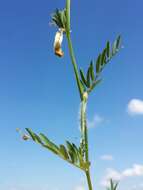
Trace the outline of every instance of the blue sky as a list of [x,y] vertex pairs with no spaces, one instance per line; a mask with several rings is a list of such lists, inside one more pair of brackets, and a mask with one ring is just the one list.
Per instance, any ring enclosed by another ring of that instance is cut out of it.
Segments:
[[[47,0],[40,1],[28,0],[23,1],[13,0],[0,1],[0,114],[0,131],[1,135],[0,142],[0,189],[9,190],[81,190],[86,189],[86,183],[84,174],[53,155],[49,152],[32,142],[23,142],[14,129],[28,127],[37,132],[44,132],[53,140],[58,143],[64,143],[67,139],[71,141],[79,142],[78,118],[79,102],[79,98],[74,80],[73,72],[68,53],[66,40],[64,40],[63,47],[65,54],[64,58],[60,59],[55,56],[53,52],[53,41],[56,30],[49,25],[51,13],[57,8],[63,8],[66,1],[62,0],[49,1]],[[143,66],[142,62],[143,40],[143,10],[142,12],[143,2],[140,0],[135,0],[131,1],[127,0],[100,0],[82,1],[72,0],[71,20],[72,26],[72,37],[79,66],[86,70],[91,59],[96,57],[105,44],[107,40],[113,41],[119,33],[122,35],[124,48],[121,51],[112,61],[103,74],[103,83],[91,94],[88,105],[88,117],[89,123],[93,126],[89,129],[90,143],[90,157],[92,161],[92,177],[95,189],[106,189],[102,186],[108,176],[112,176],[120,180],[120,189],[143,189],[143,156],[142,152],[143,140],[142,136],[143,132],[143,90],[141,86],[143,79]]]

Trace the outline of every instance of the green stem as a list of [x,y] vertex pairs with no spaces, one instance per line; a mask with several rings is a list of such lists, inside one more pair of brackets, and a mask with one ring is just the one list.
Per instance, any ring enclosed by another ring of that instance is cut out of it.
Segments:
[[[88,136],[87,125],[86,116],[86,112],[87,98],[83,98],[83,101],[81,103],[81,127],[82,141],[84,145],[84,152],[85,160],[88,164],[89,163],[89,159],[88,146]],[[92,190],[92,186],[90,174],[90,168],[87,168],[89,169],[85,171],[86,176],[89,190]]]
[[67,23],[66,28],[69,33],[70,31],[70,6],[71,2],[72,1],[68,0],[66,2],[66,11]]
[[67,0],[66,5],[66,13],[67,21],[66,30],[66,34],[68,42],[69,51],[72,63],[74,70],[76,80],[80,96],[80,97],[82,101],[82,95],[83,91],[79,77],[78,69],[74,53],[73,49],[72,44],[70,33],[70,0]]
[[76,80],[79,92],[81,100],[82,100],[82,92],[83,92],[81,84],[79,77],[78,68],[77,66],[75,57],[73,49],[71,40],[70,33],[66,33],[67,39],[68,41],[69,51],[72,63],[74,70]]
[[90,171],[88,171],[90,170],[86,171],[86,176],[88,184],[88,186],[89,190],[92,190],[93,189],[92,186],[90,175]]
[[[86,162],[89,163],[88,148],[88,134],[87,130],[86,115],[86,110],[87,98],[85,98],[83,93],[84,91],[82,85],[80,81],[78,69],[74,53],[73,49],[72,44],[70,33],[70,0],[67,0],[66,3],[66,15],[67,19],[66,30],[66,35],[68,42],[69,51],[73,67],[76,80],[80,96],[81,101],[81,131],[82,137],[81,137],[83,144],[83,148],[85,152],[83,152],[83,157],[84,157]],[[89,169],[85,171],[87,179],[89,190],[92,190],[92,185],[90,177],[90,169],[88,168]],[[88,94],[87,95],[88,97]]]
[[89,160],[88,155],[88,136],[87,131],[86,116],[86,104],[87,104],[86,100],[83,99],[82,103],[81,101],[81,136],[82,134],[81,138],[83,143],[83,150],[85,159],[88,163],[88,158]]

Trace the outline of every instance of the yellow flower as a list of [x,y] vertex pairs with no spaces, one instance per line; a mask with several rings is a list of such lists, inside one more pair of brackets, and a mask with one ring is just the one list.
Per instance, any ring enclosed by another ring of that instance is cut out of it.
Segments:
[[60,56],[58,57],[62,57],[64,55],[64,51],[63,53],[61,46],[62,46],[63,37],[63,33],[65,31],[61,28],[56,32],[55,36],[54,45],[54,49],[55,55]]

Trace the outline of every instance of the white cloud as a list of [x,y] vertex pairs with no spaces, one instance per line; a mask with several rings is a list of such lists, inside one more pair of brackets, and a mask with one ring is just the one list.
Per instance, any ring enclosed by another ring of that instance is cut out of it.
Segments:
[[130,115],[143,115],[143,100],[137,99],[133,99],[131,100],[130,100],[129,104],[128,102],[127,110]]
[[111,161],[114,160],[113,156],[111,155],[103,155],[99,158],[101,158],[101,160]]
[[122,177],[121,174],[121,173],[114,169],[110,168],[109,167],[106,171],[106,174],[101,181],[101,185],[106,187],[109,186],[110,179],[113,179],[115,181],[120,181]]
[[122,174],[124,177],[137,176],[143,176],[143,165],[134,164],[132,168],[129,168],[123,171]]
[[93,128],[98,125],[102,123],[103,121],[104,123],[104,118],[97,114],[95,114],[92,120],[88,120],[87,122],[88,126],[88,128]]
[[83,185],[80,185],[76,186],[74,190],[85,190],[84,186]]
[[106,171],[106,174],[101,181],[101,185],[103,186],[107,186],[109,185],[109,181],[111,178],[116,181],[119,181],[128,177],[139,176],[143,176],[143,165],[135,164],[130,168],[128,168],[120,172],[114,169],[110,168],[109,167]]

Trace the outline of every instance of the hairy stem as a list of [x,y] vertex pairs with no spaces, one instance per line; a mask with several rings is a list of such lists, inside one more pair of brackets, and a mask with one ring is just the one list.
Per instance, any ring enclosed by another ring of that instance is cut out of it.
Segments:
[[[83,101],[81,103],[81,139],[83,143],[84,147],[83,145],[84,157],[86,162],[89,163],[89,159],[88,146],[88,136],[87,125],[86,116],[86,112],[87,98],[83,98]],[[92,190],[92,186],[90,174],[90,168],[87,168],[89,169],[85,171],[86,176],[89,190]]]

